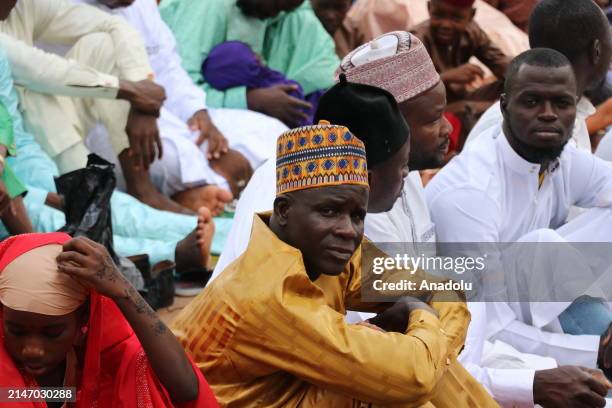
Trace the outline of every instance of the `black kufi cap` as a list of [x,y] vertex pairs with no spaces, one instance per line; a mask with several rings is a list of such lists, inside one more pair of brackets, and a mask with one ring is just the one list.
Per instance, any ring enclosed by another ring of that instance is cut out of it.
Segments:
[[341,73],[339,83],[332,87],[321,97],[315,116],[314,124],[323,119],[334,124],[348,127],[355,136],[362,140],[365,146],[368,167],[372,168],[389,159],[409,140],[410,130],[393,96],[383,89],[367,85],[347,82],[346,77]]

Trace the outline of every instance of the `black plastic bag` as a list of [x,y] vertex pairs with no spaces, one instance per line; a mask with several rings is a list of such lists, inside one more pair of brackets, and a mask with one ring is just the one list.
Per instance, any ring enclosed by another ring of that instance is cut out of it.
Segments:
[[105,246],[121,272],[143,296],[148,303],[155,309],[172,304],[175,291],[173,278],[174,264],[169,262],[157,264],[152,268],[149,263],[147,254],[129,258],[120,258],[114,250],[111,210],[111,197],[115,188],[116,180],[114,169],[114,165],[94,154],[89,154],[86,168],[77,170],[66,174],[56,179],[57,192],[64,197],[64,212],[66,216],[66,224],[60,231],[65,232],[74,237],[84,236]]
[[117,264],[118,258],[113,248],[113,236],[110,199],[116,184],[116,179],[114,171],[114,165],[92,153],[88,157],[87,167],[65,174],[55,180],[58,193],[64,197],[64,212],[66,216],[66,224],[60,231],[65,232],[74,237],[84,236],[105,246]]

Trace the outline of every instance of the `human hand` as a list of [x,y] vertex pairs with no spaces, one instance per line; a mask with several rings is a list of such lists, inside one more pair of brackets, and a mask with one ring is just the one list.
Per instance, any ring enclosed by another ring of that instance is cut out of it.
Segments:
[[460,84],[469,84],[478,79],[484,77],[484,72],[481,67],[470,63],[467,63],[457,67],[449,70],[442,73],[441,76],[442,81],[449,84],[453,83]]
[[120,88],[116,98],[127,100],[130,104],[131,108],[140,111],[145,114],[159,116],[160,111],[166,96],[164,88],[149,79],[136,82],[124,80],[120,80]]
[[159,134],[159,130],[157,124],[157,117],[145,114],[134,109],[130,109],[126,128],[126,132],[128,136],[130,147],[130,155],[134,160],[136,166],[148,169],[150,165],[156,158],[156,149],[158,158],[162,158],[163,150],[162,143]]
[[188,124],[191,130],[194,131],[199,130],[200,134],[196,142],[199,147],[206,140],[208,140],[208,159],[217,159],[221,157],[221,155],[227,153],[229,148],[228,141],[220,131],[216,127],[211,120],[206,110],[199,110],[189,119]]
[[427,304],[413,297],[404,297],[383,312],[368,320],[369,323],[373,324],[387,332],[393,332],[404,333],[407,328],[410,314],[417,310],[423,310],[438,316],[437,312]]
[[106,248],[104,246],[84,237],[77,237],[69,241],[63,245],[63,252],[57,257],[58,267],[59,271],[67,274],[75,278],[85,286],[96,290],[100,294],[115,299],[124,295],[126,289],[130,284],[118,270]]
[[247,104],[250,109],[267,114],[280,120],[288,126],[293,127],[308,119],[308,115],[303,110],[312,108],[311,104],[294,97],[288,93],[297,90],[297,85],[278,84],[267,88],[252,89],[247,92]]
[[234,197],[238,197],[247,184],[253,174],[253,170],[249,162],[244,155],[237,151],[230,148],[227,153],[222,156],[218,159],[214,159],[210,161],[210,165],[213,170],[225,178],[228,182],[231,192]]
[[604,407],[606,404],[605,397],[610,388],[610,384],[600,376],[593,375],[593,370],[575,366],[562,366],[554,369],[536,371],[534,379],[534,402],[545,408],[585,408]]
[[245,156],[236,150],[229,149],[228,152],[219,158],[210,161],[210,167],[226,179],[229,185],[231,191],[234,197],[239,197],[241,192],[243,191],[253,174],[253,168]]

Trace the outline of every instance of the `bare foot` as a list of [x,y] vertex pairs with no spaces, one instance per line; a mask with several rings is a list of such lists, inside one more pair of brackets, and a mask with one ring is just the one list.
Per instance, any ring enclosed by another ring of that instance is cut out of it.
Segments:
[[202,266],[207,269],[210,269],[210,251],[215,230],[215,226],[211,212],[208,208],[204,207],[198,209],[198,224],[196,228],[196,232],[197,240],[201,255],[202,262]]
[[150,179],[149,171],[136,166],[126,150],[119,155],[120,161],[126,181],[127,188],[127,192],[145,204],[157,209],[176,213],[193,215],[195,211],[182,206],[168,197],[160,193],[153,185]]
[[211,168],[226,179],[234,196],[238,197],[247,184],[253,174],[253,170],[249,162],[244,155],[237,151],[230,149],[227,153],[223,154],[220,158],[209,161]]
[[205,207],[210,210],[212,216],[216,216],[222,213],[226,204],[232,201],[233,197],[232,193],[215,185],[208,185],[206,186],[198,187],[185,190],[176,194],[172,197],[176,202],[185,207],[194,211],[199,211],[200,208]]
[[211,212],[205,207],[198,209],[198,222],[196,227],[193,231],[177,244],[175,252],[175,260],[177,273],[179,274],[193,270],[200,270],[208,268],[210,257],[210,250],[215,229],[215,226],[213,221]]

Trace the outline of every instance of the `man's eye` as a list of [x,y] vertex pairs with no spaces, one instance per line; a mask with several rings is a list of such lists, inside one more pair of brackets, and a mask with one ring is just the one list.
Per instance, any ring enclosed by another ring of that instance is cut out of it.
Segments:
[[537,105],[537,100],[532,98],[530,98],[523,101],[526,106],[533,107]]
[[572,105],[570,102],[564,101],[558,101],[557,104],[558,107],[562,109],[566,109]]
[[338,212],[334,209],[330,208],[324,208],[320,210],[321,214],[322,214],[325,216],[333,216]]
[[358,221],[364,221],[366,214],[365,212],[360,212],[353,215],[353,218]]

